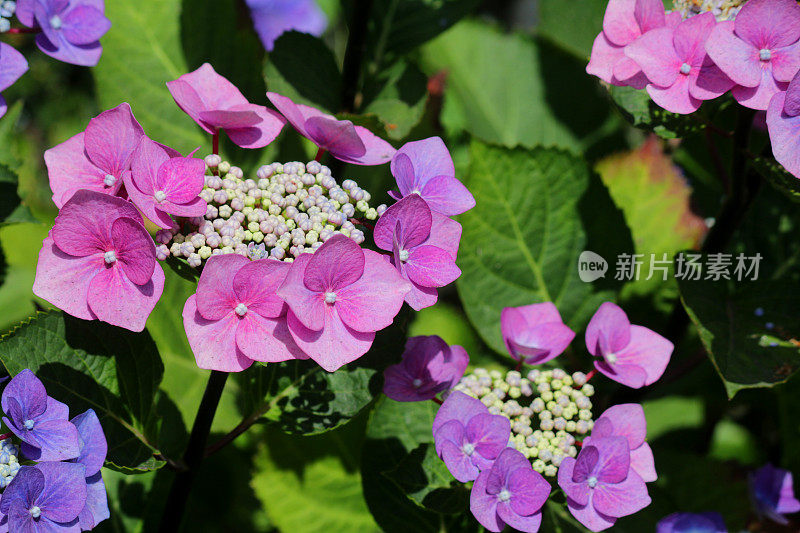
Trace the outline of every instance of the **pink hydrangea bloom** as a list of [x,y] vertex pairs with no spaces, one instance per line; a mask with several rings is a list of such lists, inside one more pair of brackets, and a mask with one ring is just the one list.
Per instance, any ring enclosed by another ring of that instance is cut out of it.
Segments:
[[655,103],[673,113],[687,114],[696,111],[703,101],[719,97],[730,89],[734,84],[712,61],[705,51],[705,42],[718,23],[712,13],[708,12],[687,19],[674,28],[665,27],[652,30],[626,47],[625,54],[639,65],[650,82],[646,89]]
[[143,226],[142,218],[132,203],[94,191],[82,190],[75,193],[61,209],[39,255],[33,292],[69,314],[85,320],[99,320],[134,331],[143,331],[147,319],[162,293],[165,276],[156,259],[154,242]]
[[166,84],[177,105],[208,133],[214,134],[223,129],[235,144],[244,148],[261,148],[272,142],[278,135],[286,122],[277,114],[263,106],[250,103],[231,82],[216,72],[210,64],[206,63],[196,70]]
[[412,283],[412,289],[406,296],[406,301],[415,311],[434,305],[438,299],[437,288],[450,284],[460,276],[461,270],[455,265],[462,230],[460,224],[438,213],[432,212],[426,202],[416,193],[402,199],[387,210],[377,222],[374,232],[375,242],[378,248],[393,252],[391,261],[405,279]]
[[681,20],[680,13],[674,12],[666,15],[662,0],[610,0],[604,16],[603,30],[594,41],[589,62],[586,71],[608,83],[619,86],[631,86],[641,90],[647,85],[647,79],[637,64],[625,55],[625,47],[650,30],[666,26],[675,27]]
[[102,47],[99,40],[111,28],[111,23],[105,16],[104,0],[30,0],[22,2],[18,14],[19,20],[28,25],[31,8],[34,21],[42,30],[36,37],[36,43],[41,51],[60,61],[83,66],[95,66],[101,57]]
[[[8,88],[20,78],[28,69],[28,63],[24,56],[11,46],[5,43],[0,42],[0,92]],[[7,104],[0,94],[0,117],[3,117],[7,111]]]
[[437,136],[426,139],[407,143],[398,150],[391,162],[391,171],[397,182],[401,198],[416,193],[426,201],[432,210],[447,216],[457,215],[467,211],[475,206],[475,199],[465,186],[456,178],[453,160],[442,139]]
[[291,99],[270,91],[267,96],[279,111],[300,134],[309,139],[320,148],[329,152],[333,157],[346,162],[359,165],[378,165],[387,163],[396,151],[389,143],[378,137],[364,127],[354,125],[350,120],[339,120],[312,107],[294,103]]
[[645,441],[646,435],[646,421],[643,408],[638,404],[619,404],[609,408],[596,420],[592,430],[591,437],[584,439],[584,445],[590,444],[591,439],[609,437],[623,437],[627,439],[630,452],[630,468],[636,472],[646,483],[656,481],[657,477],[652,450]]
[[123,103],[115,108],[105,111],[90,121],[85,131],[46,151],[44,157],[48,170],[50,187],[53,192],[53,201],[60,209],[77,190],[86,189],[112,195],[116,194],[122,184],[123,173],[130,169],[132,157],[144,134],[142,127],[135,118],[128,103]]
[[307,358],[294,342],[286,325],[286,304],[274,293],[287,276],[290,265],[284,262],[268,259],[252,261],[238,254],[213,255],[205,265],[198,284],[197,292],[188,299],[183,310],[184,327],[199,368],[230,372],[237,372],[248,368],[254,361],[273,362]]
[[388,397],[400,402],[410,402],[434,399],[440,392],[451,389],[463,375],[470,359],[464,348],[456,345],[450,346],[438,336],[417,336],[408,338],[400,363],[388,367],[384,372],[385,380],[383,390]]
[[148,219],[160,227],[167,229],[176,226],[170,215],[182,217],[198,217],[206,214],[207,203],[198,196],[204,186],[206,164],[201,158],[181,157],[178,153],[143,136],[133,158],[130,171],[125,172],[123,177],[129,197]]
[[522,361],[527,364],[541,364],[558,356],[567,348],[576,334],[567,326],[563,322],[556,306],[549,302],[513,308],[511,307],[504,308],[501,314],[501,327],[503,339],[510,354],[515,360]]
[[289,330],[300,348],[326,370],[333,371],[365,354],[371,346],[377,331],[389,326],[401,308],[406,294],[412,287],[402,278],[394,267],[380,255],[370,250],[363,250],[353,241],[343,235],[334,235],[312,254],[303,254],[295,260],[284,282],[277,292],[289,305],[288,320]]
[[800,5],[793,0],[750,0],[742,8],[734,21],[720,23],[713,31],[706,44],[707,52],[713,60],[738,86],[733,89],[732,94],[740,104],[753,109],[766,110],[773,96],[786,88],[786,84],[793,78],[800,68]]
[[637,388],[654,383],[661,377],[671,357],[673,345],[669,340],[642,326],[631,325],[624,311],[610,301],[602,304],[591,320],[586,329],[585,338],[587,349],[593,355],[599,358],[594,364],[596,369],[611,379],[630,387]]
[[795,176],[800,178],[800,71],[790,83],[786,92],[777,93],[772,99],[767,112],[767,124],[774,156],[776,160]]

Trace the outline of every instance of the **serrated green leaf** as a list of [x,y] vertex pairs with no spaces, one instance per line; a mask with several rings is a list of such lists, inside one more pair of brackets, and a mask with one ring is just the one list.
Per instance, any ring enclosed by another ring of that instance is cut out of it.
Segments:
[[107,466],[127,472],[149,471],[163,466],[162,462],[154,460],[153,454],[157,449],[158,437],[151,432],[155,424],[154,400],[163,375],[163,368],[155,345],[148,333],[134,333],[96,321],[82,321],[58,311],[42,312],[4,336],[0,342],[0,360],[10,375],[15,375],[25,369],[30,369],[41,379],[50,395],[68,405],[72,417],[91,407],[97,412],[109,444]]
[[180,40],[180,22],[181,0],[115,0],[106,6],[106,15],[112,23],[112,29],[103,39],[103,55],[98,65],[92,71],[95,77],[97,93],[101,108],[108,109],[126,101],[130,104],[135,115],[151,138],[169,145],[183,153],[187,153],[200,146],[210,149],[210,142],[191,118],[176,105],[165,84],[187,72]]
[[458,263],[463,273],[456,284],[465,310],[473,325],[488,344],[500,353],[506,353],[500,334],[500,313],[504,307],[551,301],[557,306],[566,323],[579,331],[602,302],[614,298],[615,281],[612,272],[592,283],[584,283],[578,276],[578,257],[583,250],[590,250],[607,259],[612,269],[617,254],[631,251],[633,245],[622,215],[613,203],[598,177],[592,174],[581,159],[556,149],[508,149],[474,142],[471,148],[471,166],[465,183],[476,199],[477,206],[460,217],[463,231]]
[[[754,281],[737,284],[732,282],[705,280],[693,281],[681,279],[678,283],[684,306],[696,328],[712,363],[723,381],[729,398],[743,389],[751,388],[770,387],[788,380],[800,367],[800,344],[794,337],[800,329],[800,318],[797,313],[797,303],[800,298],[800,291],[796,284],[782,281]],[[764,311],[762,317],[755,314],[758,308]]]

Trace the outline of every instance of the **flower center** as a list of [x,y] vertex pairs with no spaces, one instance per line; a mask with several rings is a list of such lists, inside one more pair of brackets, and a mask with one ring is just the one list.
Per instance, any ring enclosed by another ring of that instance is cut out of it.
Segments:
[[235,311],[238,316],[242,317],[247,313],[248,309],[248,308],[244,303],[240,303],[236,306]]
[[409,255],[410,255],[408,250],[401,249],[399,252],[399,257],[401,262],[405,262],[409,259]]
[[684,75],[688,75],[691,71],[691,67],[692,66],[687,63],[683,63],[680,68],[680,72]]
[[29,509],[29,512],[32,518],[36,519],[40,518],[41,514],[41,510],[38,506],[34,506]]
[[502,502],[506,502],[510,500],[511,496],[510,492],[506,489],[504,489],[499,492],[498,497],[498,501]]
[[157,202],[162,202],[166,199],[166,195],[164,191],[158,190],[154,192],[154,198],[155,198]]
[[462,450],[466,455],[470,456],[474,453],[475,449],[475,446],[471,443],[466,443],[462,446]]
[[604,354],[604,357],[605,361],[609,364],[615,364],[617,361],[617,356],[613,353],[607,353],[609,354]]
[[595,488],[598,482],[597,478],[593,476],[588,478],[587,483],[590,488]]
[[334,304],[336,301],[337,296],[335,292],[325,292],[324,297],[326,303],[330,304]]
[[760,60],[766,62],[766,61],[770,61],[772,57],[771,50],[767,49],[761,49],[759,52],[759,56]]
[[29,419],[28,419],[23,422],[24,427],[28,430],[32,430],[34,427],[35,423],[33,420]]
[[53,29],[58,30],[62,28],[63,22],[59,15],[55,15],[49,20],[50,24]]
[[422,380],[418,378],[417,378],[412,381],[413,388],[420,388],[422,384]]
[[117,261],[117,258],[114,251],[112,250],[105,252],[104,259],[104,260],[106,264],[110,265]]
[[103,180],[103,182],[106,187],[110,187],[114,186],[117,180],[118,179],[114,176],[110,174],[106,174]]

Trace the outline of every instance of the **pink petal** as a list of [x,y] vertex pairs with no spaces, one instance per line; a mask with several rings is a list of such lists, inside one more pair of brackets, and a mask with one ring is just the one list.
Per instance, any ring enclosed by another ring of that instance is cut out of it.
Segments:
[[116,194],[122,183],[120,176],[115,176],[115,182],[110,188],[104,184],[104,179],[107,173],[94,165],[86,156],[84,150],[84,133],[79,133],[68,140],[46,151],[44,157],[48,171],[50,186],[53,193],[53,201],[59,209],[70,199],[75,192],[81,189],[86,189],[112,195]]
[[243,354],[250,359],[262,362],[278,362],[296,359],[308,359],[307,355],[301,351],[290,334],[285,317],[277,318],[266,318],[253,311],[248,311],[246,315],[240,320],[236,332],[236,345]]
[[634,10],[634,17],[642,34],[665,25],[665,13],[664,4],[659,0],[636,0]]
[[624,349],[616,353],[618,365],[636,365],[645,370],[647,375],[645,385],[650,385],[660,378],[669,362],[673,349],[673,344],[662,336],[644,327],[632,325],[630,329],[630,342]]
[[196,295],[196,305],[199,313],[208,320],[219,320],[233,312],[238,303],[234,287],[235,274],[242,268],[251,262],[245,257],[238,254],[213,255],[206,263],[199,280]]
[[767,123],[774,157],[789,172],[800,179],[800,115],[792,117],[783,111],[786,100],[786,94],[778,94],[773,99],[767,112]]
[[157,208],[164,206],[157,203],[152,195],[148,195],[139,190],[133,181],[132,176],[132,172],[128,171],[123,174],[123,178],[126,188],[125,190],[130,200],[143,214],[147,220],[160,227],[165,229],[177,227],[176,222],[164,210]]
[[205,165],[203,159],[186,157],[168,159],[158,169],[154,186],[156,190],[164,192],[168,201],[177,204],[184,204],[196,200],[204,185]]
[[370,130],[361,126],[355,126],[356,132],[366,148],[366,154],[357,158],[341,158],[343,161],[358,165],[363,165],[367,166],[374,165],[380,165],[389,163],[396,152],[396,149],[391,144],[372,133]]
[[787,83],[791,81],[800,70],[800,41],[791,46],[773,51],[771,60],[773,75],[776,81]]
[[636,4],[636,0],[610,0],[606,9],[603,22],[603,31],[611,43],[620,46],[625,46],[641,35],[641,30],[635,16]]
[[577,520],[587,528],[594,532],[602,531],[609,528],[615,524],[616,518],[611,517],[598,512],[594,507],[591,495],[587,505],[581,505],[574,501],[569,499],[567,501],[567,505],[570,512],[573,516]]
[[523,361],[527,364],[541,364],[553,359],[564,352],[576,335],[569,327],[560,322],[548,322],[533,327],[523,335],[515,339],[508,340],[509,352],[514,359]]
[[631,404],[617,404],[607,409],[598,419],[599,424],[600,420],[605,420],[610,423],[612,430],[612,434],[603,436],[620,436],[625,437],[628,441],[629,450],[634,450],[640,446],[645,442],[646,432],[646,421],[642,405],[629,403]]
[[424,245],[411,250],[405,266],[405,271],[411,281],[418,285],[429,287],[442,287],[455,281],[461,275],[461,271],[457,266],[451,255],[446,251],[434,246]]
[[22,54],[10,45],[0,42],[0,91],[7,89],[21,77],[28,69],[28,62]]
[[675,28],[673,42],[678,59],[693,66],[701,65],[706,55],[705,44],[710,34],[717,24],[714,14],[710,12],[705,12],[688,18]]
[[679,75],[677,81],[671,86],[667,88],[661,88],[651,84],[647,86],[647,91],[654,102],[666,110],[673,113],[684,114],[689,114],[695,112],[702,105],[702,101],[693,97],[690,93],[690,83],[689,76]]
[[86,320],[97,319],[87,304],[87,294],[90,282],[94,277],[104,266],[103,256],[99,254],[83,257],[77,257],[66,254],[60,250],[55,244],[52,237],[48,236],[44,241],[38,259],[35,278],[32,290],[35,295],[49,302],[70,315]]
[[[609,437],[600,439],[592,439],[591,443],[586,445],[596,448],[599,452],[599,460],[594,469],[594,473],[599,481],[607,484],[618,483],[624,480],[629,474],[630,452],[626,438],[622,437]],[[578,465],[582,461],[579,456]]]
[[394,155],[390,168],[397,181],[403,196],[420,191],[428,181],[439,176],[455,177],[455,170],[453,160],[446,146],[440,137],[431,137],[423,140],[406,143]]
[[166,83],[168,89],[177,105],[199,125],[208,133],[212,134],[216,132],[215,128],[206,124],[200,117],[201,113],[207,109],[205,104],[195,89],[186,81],[180,78]]
[[763,110],[767,109],[772,98],[777,94],[786,90],[788,86],[788,83],[777,82],[774,78],[771,69],[765,67],[762,71],[761,83],[757,87],[751,88],[739,86],[734,87],[731,92],[735,99],[742,105],[752,109]]
[[411,282],[411,290],[405,295],[405,302],[409,304],[414,310],[419,311],[425,308],[430,307],[436,304],[438,300],[438,292],[437,288],[429,287],[424,287]]
[[479,523],[488,530],[494,532],[499,532],[503,530],[506,524],[499,516],[497,512],[497,508],[498,500],[496,495],[487,493],[487,484],[489,475],[489,471],[485,471],[480,473],[473,485],[470,495],[470,510]]
[[414,172],[413,164],[408,155],[401,153],[397,153],[393,159],[391,165],[392,173],[395,178],[399,188],[401,195],[399,199],[408,194],[420,192]]
[[621,56],[613,68],[613,78],[611,84],[619,86],[630,86],[639,89],[644,89],[649,81],[637,63],[628,57],[624,55],[624,49],[620,47]]
[[273,142],[281,132],[286,122],[278,113],[265,107],[254,104],[245,104],[247,105],[235,106],[231,109],[238,110],[245,109],[255,114],[259,117],[259,121],[255,124],[251,126],[239,128],[227,127],[223,128],[234,143],[243,148],[252,149],[262,148]]
[[418,194],[412,194],[402,199],[388,209],[379,219],[375,226],[374,237],[376,245],[381,249],[391,251],[396,226],[398,222],[402,229],[402,238],[399,243],[402,248],[407,249],[420,245],[428,238],[431,232],[432,218],[431,211],[426,202]]
[[245,264],[233,277],[233,289],[237,300],[245,304],[249,310],[257,313],[263,317],[274,318],[282,316],[285,312],[285,301],[276,294],[277,289],[281,286],[291,268],[290,264],[280,261],[269,259],[262,259]]
[[34,14],[34,10],[35,0],[18,0],[15,14],[18,20],[25,26],[30,28],[35,25]]
[[787,116],[794,117],[800,115],[800,70],[790,83],[785,94],[785,99],[782,110]]
[[365,262],[364,251],[354,241],[343,235],[337,234],[324,243],[311,257],[306,267],[303,280],[306,287],[313,291],[319,292],[336,291],[354,283],[360,279],[365,270]]
[[186,302],[182,313],[185,331],[191,348],[195,356],[197,365],[201,368],[226,372],[239,372],[250,367],[253,361],[245,356],[236,346],[236,327],[238,319],[233,312],[219,320],[207,320],[198,312],[196,304],[196,295],[192,295]]
[[367,150],[365,145],[360,138],[352,122],[348,120],[338,120],[332,117],[316,116],[308,119],[305,124],[309,137],[315,144],[329,151],[338,158],[356,159],[365,155]]
[[634,471],[646,482],[653,482],[657,480],[657,474],[655,468],[653,452],[647,443],[643,443],[641,446],[631,451],[630,462],[630,468]]
[[642,388],[647,380],[647,374],[645,370],[639,366],[618,364],[610,365],[604,361],[594,361],[595,368],[607,377],[622,384],[632,388]]
[[213,129],[204,124],[200,115],[204,111],[226,110],[239,105],[249,104],[247,100],[241,93],[238,88],[225,78],[217,73],[210,64],[206,63],[194,71],[183,75],[176,80],[167,83],[168,89],[179,106],[209,133],[213,133]]
[[130,107],[126,102],[116,107],[102,113],[90,121],[85,132],[84,142],[87,155],[93,164],[108,173],[120,178],[122,172],[130,167],[133,154],[144,135],[143,129],[133,115]]
[[200,120],[216,129],[225,129],[230,128],[234,129],[247,127],[256,125],[260,122],[260,118],[258,114],[250,110],[242,109],[244,110],[217,110],[203,111],[199,113]]
[[[614,69],[618,62],[626,58],[624,51],[624,47],[615,45],[609,41],[602,31],[595,39],[591,52],[590,60],[586,68],[587,73],[595,76],[608,83],[613,84]],[[641,69],[634,63],[637,71]]]
[[434,246],[448,251],[455,261],[457,258],[459,245],[462,233],[462,229],[461,224],[437,212],[432,212],[432,225],[430,235],[425,244]]
[[624,311],[618,306],[611,302],[605,302],[598,309],[588,324],[585,335],[587,350],[593,355],[599,355],[598,347],[601,342],[601,333],[607,343],[609,347],[602,347],[603,350],[615,352],[627,346],[630,340],[630,323]]
[[797,42],[800,37],[800,6],[792,0],[750,0],[742,8],[737,15],[735,21],[735,30],[737,35],[754,46],[758,49],[766,48],[771,49],[788,46]]
[[143,193],[149,196],[153,196],[156,185],[156,180],[160,167],[170,159],[170,154],[159,144],[144,136],[140,141],[132,158],[131,165],[131,173],[132,183]]
[[596,511],[605,515],[617,518],[633,514],[648,506],[651,502],[645,483],[634,471],[630,471],[624,481],[615,484],[601,483],[595,489],[592,499],[592,503]]
[[512,510],[517,514],[523,516],[528,516],[539,511],[545,503],[549,496],[551,491],[550,484],[537,472],[532,469],[525,468],[521,468],[511,473],[509,477],[508,484],[509,489],[514,496],[509,503]]
[[126,201],[119,198],[88,190],[79,190],[72,197],[61,209],[57,217],[51,233],[54,240],[61,250],[72,255],[83,256],[107,251],[112,249],[111,227],[116,219],[123,217],[130,218],[138,222],[142,222],[141,216],[133,205]]
[[150,314],[158,301],[163,291],[165,276],[160,265],[155,266],[152,279],[145,284],[137,285],[130,281],[124,273],[123,269],[115,265],[103,269],[93,278],[89,285],[87,300],[90,308],[99,320],[133,331],[142,331]]
[[116,257],[127,277],[134,283],[138,285],[144,285],[151,279],[156,266],[155,247],[152,239],[141,223],[129,218],[119,218],[113,224],[111,230],[112,241]]
[[737,84],[749,87],[755,87],[761,82],[761,63],[759,59],[759,49],[739,38],[734,32],[734,22],[727,21],[718,23],[710,35],[706,43],[706,51],[717,66]]
[[634,41],[625,48],[625,54],[639,65],[652,84],[664,87],[670,87],[679,79],[682,62],[676,54],[673,44],[674,30],[665,27],[651,31]]
[[337,297],[334,306],[339,317],[348,327],[360,332],[374,332],[390,326],[402,306],[405,296],[411,289],[410,284],[401,277],[395,268],[380,255],[370,250],[364,250],[365,263],[363,275],[356,282],[336,290]]
[[65,38],[71,43],[75,45],[88,45],[98,41],[111,27],[111,22],[104,16],[103,12],[91,6],[85,5],[77,5],[69,11],[63,20],[62,32]]
[[303,254],[292,263],[284,281],[275,293],[286,302],[297,317],[301,318],[304,326],[315,331],[321,330],[324,326],[325,314],[327,306],[322,292],[310,290],[304,282],[305,271],[311,259],[310,254]]
[[187,203],[181,204],[173,203],[167,200],[156,205],[157,210],[160,210],[178,217],[199,217],[204,216],[207,211],[207,205],[206,201],[199,197],[196,197]]
[[706,56],[706,60],[700,69],[697,78],[690,76],[689,92],[691,97],[700,100],[708,100],[719,97],[731,89],[736,84],[726,75]]
[[465,186],[456,177],[438,176],[428,181],[423,188],[421,194],[432,210],[448,216],[454,216],[465,212],[473,208],[476,204],[475,199]]
[[301,350],[328,372],[333,372],[345,364],[357,359],[369,351],[375,336],[375,332],[365,333],[358,332],[347,327],[336,314],[335,307],[327,308],[324,315],[324,324],[321,331],[313,331],[306,328],[290,309],[286,318],[292,336]]
[[268,92],[267,96],[270,101],[277,109],[299,133],[305,137],[309,137],[308,133],[305,128],[306,116],[329,116],[313,108],[296,104],[289,98],[273,92]]
[[577,480],[574,472],[577,462],[575,458],[571,457],[565,457],[559,467],[557,479],[559,486],[568,498],[572,501],[580,505],[587,505],[590,500],[590,490],[584,479],[580,478]]

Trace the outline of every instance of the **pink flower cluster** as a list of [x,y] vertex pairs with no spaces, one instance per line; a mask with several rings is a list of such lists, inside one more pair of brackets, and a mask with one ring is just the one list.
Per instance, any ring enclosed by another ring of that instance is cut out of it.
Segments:
[[717,21],[713,13],[705,12],[682,19],[678,12],[665,13],[661,0],[610,0],[603,20],[603,30],[594,43],[587,72],[613,85],[645,88],[655,103],[672,113],[689,114],[698,110],[703,101],[716,98],[728,92],[744,107],[768,112],[767,121],[775,157],[790,173],[800,177],[800,72],[800,5],[793,0],[749,0],[732,20]]
[[[216,140],[221,130],[242,148],[263,148],[277,137],[287,121],[320,148],[343,161],[366,166],[389,163],[399,185],[398,202],[386,210],[374,229],[375,245],[388,255],[364,248],[338,230],[322,244],[288,262],[221,251],[210,257],[202,269],[196,294],[187,300],[183,312],[186,333],[200,368],[231,372],[246,370],[255,360],[263,363],[310,358],[331,372],[368,352],[378,331],[391,325],[405,301],[417,310],[437,302],[437,288],[453,282],[461,273],[455,262],[461,234],[461,225],[449,218],[476,205],[471,195],[455,176],[453,161],[439,137],[407,144],[398,151],[368,130],[270,92],[268,96],[281,113],[247,101],[235,86],[206,65],[167,84],[177,104]],[[153,239],[145,228],[145,221],[169,231],[202,218],[210,207],[200,195],[208,178],[204,160],[187,156],[148,138],[126,103],[92,118],[85,131],[44,153],[54,201],[61,210],[40,254],[33,292],[72,315],[88,320],[96,319],[140,332],[163,291],[164,278]]]

